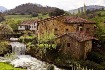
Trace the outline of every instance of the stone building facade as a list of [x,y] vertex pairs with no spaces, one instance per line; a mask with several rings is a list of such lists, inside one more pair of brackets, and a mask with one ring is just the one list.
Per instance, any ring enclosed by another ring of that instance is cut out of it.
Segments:
[[77,60],[80,59],[85,59],[86,58],[88,53],[91,51],[92,47],[92,39],[94,39],[94,38],[90,36],[90,37],[85,35],[84,33],[80,33],[76,32],[77,33],[68,33],[58,37],[56,40],[56,42],[61,44],[63,46],[62,51],[63,49],[63,53],[68,54],[73,58]]
[[62,34],[73,32],[83,32],[89,35],[93,36],[94,34],[94,29],[95,23],[85,19],[78,17],[64,16],[56,16],[58,17],[53,17],[42,20],[37,23],[39,23],[38,26],[38,36],[42,35],[45,31],[46,32],[51,33],[52,32],[57,36],[64,35]]
[[85,59],[88,52],[90,52],[92,48],[92,40],[94,36],[95,27],[95,23],[85,19],[78,17],[66,16],[60,15],[62,16],[52,17],[42,20],[38,21],[38,35],[39,39],[41,35],[42,36],[45,32],[50,33],[54,33],[54,34],[57,38],[57,43],[63,44],[64,48],[63,47],[63,52],[67,54],[71,54],[71,58],[72,57],[76,59],[80,59],[84,58]]

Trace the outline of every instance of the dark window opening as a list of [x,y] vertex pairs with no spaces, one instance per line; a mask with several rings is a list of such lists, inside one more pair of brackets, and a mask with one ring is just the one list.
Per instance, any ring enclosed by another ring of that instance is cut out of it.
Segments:
[[19,27],[22,28],[22,26]]
[[89,31],[90,29],[91,28],[86,28],[86,31]]
[[79,24],[79,26],[83,26],[83,24]]
[[68,31],[68,29],[65,30]]
[[79,27],[79,31],[83,31],[83,27]]
[[56,28],[53,30],[57,31],[59,29]]
[[70,47],[70,43],[67,43],[67,47]]

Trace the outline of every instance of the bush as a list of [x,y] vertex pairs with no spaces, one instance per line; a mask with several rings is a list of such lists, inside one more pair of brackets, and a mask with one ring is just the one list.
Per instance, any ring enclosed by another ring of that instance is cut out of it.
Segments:
[[10,47],[8,42],[6,41],[2,41],[4,42],[0,42],[0,55],[3,55],[9,52],[10,52],[10,48],[12,47]]
[[86,60],[88,61],[81,61],[79,62],[81,66],[86,67],[89,69],[98,70],[104,70],[105,68],[105,67],[92,61]]
[[29,35],[31,36],[25,35],[27,36],[22,36],[19,38],[19,42],[20,41],[24,43],[26,43],[30,42],[36,44],[37,42],[37,38],[33,35]]
[[37,17],[39,15],[36,13],[32,13],[32,17]]
[[49,13],[50,16],[59,16],[64,14],[65,12],[66,11],[56,8],[54,11]]
[[89,53],[89,54],[87,59],[91,61],[93,61],[100,64],[101,63],[105,61],[105,55],[103,55],[97,52],[93,52]]

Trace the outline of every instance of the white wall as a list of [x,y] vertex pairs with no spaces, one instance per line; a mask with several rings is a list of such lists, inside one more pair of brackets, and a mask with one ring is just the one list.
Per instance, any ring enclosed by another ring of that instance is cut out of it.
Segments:
[[37,30],[37,23],[34,24],[34,23],[29,26],[31,27],[30,30]]
[[25,30],[25,26],[18,26],[18,30]]

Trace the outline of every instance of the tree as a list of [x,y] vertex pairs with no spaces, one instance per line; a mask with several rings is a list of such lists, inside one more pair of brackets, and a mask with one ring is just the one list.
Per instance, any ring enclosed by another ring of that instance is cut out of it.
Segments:
[[0,12],[0,22],[6,19],[4,19],[4,14]]
[[32,13],[32,17],[37,17],[38,15],[38,13]]
[[43,58],[43,55],[45,57],[48,51],[46,50],[50,50],[51,52],[52,49],[56,49],[56,43],[54,42],[55,36],[53,33],[44,32],[44,34],[39,37],[38,35],[39,39],[38,37],[38,46],[42,48],[41,53],[41,58]]
[[81,10],[81,14],[85,13],[84,12],[82,7]]
[[86,16],[86,5],[84,3],[84,13]]
[[44,32],[43,35],[42,35],[38,38],[39,42],[39,44],[43,44],[43,46],[48,48],[53,47],[55,36],[53,33]]
[[11,27],[5,24],[1,24],[0,27],[0,34],[4,34],[5,35],[13,33],[13,31]]
[[78,11],[77,15],[80,16],[81,14],[81,12],[79,8],[78,7]]
[[80,14],[81,13],[79,7],[78,10],[78,14]]
[[56,16],[63,15],[65,13],[64,10],[62,10],[58,8],[57,7],[54,11],[49,13],[50,16]]
[[22,21],[23,20],[18,20],[14,18],[10,19],[8,19],[4,22],[2,23],[4,24],[8,24],[14,31],[17,30],[18,30],[18,26]]
[[9,26],[5,24],[1,24],[3,25],[0,25],[0,40],[9,38],[7,36],[8,34],[12,34],[13,32],[12,28]]

